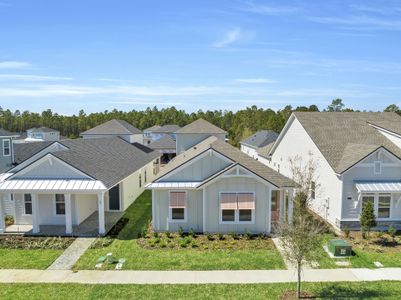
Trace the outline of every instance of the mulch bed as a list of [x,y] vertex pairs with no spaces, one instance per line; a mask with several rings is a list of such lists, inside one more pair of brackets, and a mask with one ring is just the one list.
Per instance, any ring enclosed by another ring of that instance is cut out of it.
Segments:
[[[284,300],[288,300],[297,299],[297,292],[294,290],[290,291],[286,291],[281,295],[279,299]],[[308,292],[304,291],[301,291],[301,299],[316,299],[316,297],[312,294]]]
[[35,237],[13,236],[0,236],[0,249],[46,249],[61,250],[65,249],[71,245],[75,238],[69,237]]

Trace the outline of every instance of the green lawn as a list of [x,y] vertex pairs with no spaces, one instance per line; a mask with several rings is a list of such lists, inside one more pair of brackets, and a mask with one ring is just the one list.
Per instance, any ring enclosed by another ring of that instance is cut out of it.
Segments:
[[[284,292],[295,289],[295,284],[284,284],[251,284],[247,285],[243,284],[235,285],[212,284],[206,285],[94,285],[72,284],[0,284],[0,299],[37,299],[279,299]],[[400,282],[381,282],[341,283],[307,283],[303,285],[304,290],[318,299],[400,299]]]
[[27,250],[21,249],[0,249],[0,269],[45,269],[65,250],[59,250],[37,249],[35,250],[31,249]]
[[[249,269],[281,269],[285,268],[283,261],[277,250],[273,248],[264,250],[218,250],[182,249],[146,249],[140,246],[137,242],[138,234],[143,226],[147,224],[151,218],[151,192],[145,191],[127,210],[124,217],[129,219],[129,221],[112,244],[106,247],[98,249],[88,249],[76,264],[75,269],[94,269],[97,260],[99,256],[104,255],[110,252],[117,258],[126,258],[124,269],[143,270],[200,270]],[[114,268],[114,265],[106,265],[105,263],[104,268]]]

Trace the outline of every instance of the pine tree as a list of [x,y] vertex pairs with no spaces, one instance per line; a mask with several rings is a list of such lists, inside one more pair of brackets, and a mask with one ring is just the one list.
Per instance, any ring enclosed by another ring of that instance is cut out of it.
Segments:
[[374,227],[377,225],[375,213],[374,215],[374,206],[373,201],[368,201],[364,203],[363,204],[362,211],[360,217],[360,221],[362,232],[362,233],[366,232],[367,236],[368,239],[369,237],[369,233],[372,227]]

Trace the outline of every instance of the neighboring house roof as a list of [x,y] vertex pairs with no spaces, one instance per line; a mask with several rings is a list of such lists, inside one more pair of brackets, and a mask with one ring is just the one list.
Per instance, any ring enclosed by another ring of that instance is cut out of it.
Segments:
[[208,150],[211,149],[233,161],[233,165],[237,164],[247,169],[258,176],[278,187],[295,187],[297,186],[295,182],[270,168],[255,160],[242,152],[238,149],[219,139],[217,137],[211,136],[193,147],[175,157],[160,173],[156,180],[160,179],[175,169],[189,161]]
[[273,146],[275,142],[276,141],[274,141],[269,144],[267,144],[267,145],[260,148],[258,148],[256,152],[257,152],[259,156],[266,158],[269,158],[269,155],[268,155]]
[[176,149],[176,141],[170,136],[168,135],[166,135],[164,136],[158,140],[155,141],[149,144],[148,147],[154,149],[154,150],[171,149]]
[[19,134],[10,132],[4,129],[0,128],[0,137],[15,137],[19,136]]
[[81,135],[125,135],[142,134],[142,131],[135,127],[129,123],[123,120],[119,120],[113,119],[86,131],[80,134]]
[[148,128],[144,129],[144,132],[153,132],[153,131],[158,129],[162,127],[158,125],[153,125],[155,126],[152,126]]
[[367,112],[294,112],[294,114],[322,154],[336,173],[342,173],[378,149],[382,147],[401,159],[401,149],[397,146],[371,125],[375,125],[401,135],[401,117],[395,113]]
[[180,126],[172,124],[169,124],[153,130],[152,132],[155,133],[163,133],[170,134],[175,132],[181,128]]
[[[151,150],[143,145],[131,144],[118,137],[110,137],[112,138],[66,140],[58,142],[69,149],[51,152],[51,154],[77,169],[100,181],[109,189],[124,179],[161,155],[156,151],[144,151],[144,147]],[[15,145],[15,156],[19,163],[54,143],[46,142],[44,143],[34,143]]]
[[174,133],[182,134],[195,133],[218,134],[227,134],[227,132],[220,128],[212,124],[205,120],[201,118],[181,128]]
[[51,128],[45,127],[40,127],[36,128],[32,128],[27,130],[27,131],[36,132],[40,132],[38,133],[42,132],[47,133],[54,132],[58,132],[60,131]]
[[240,143],[244,145],[249,146],[255,149],[263,147],[276,141],[279,135],[279,134],[271,130],[262,130],[257,132],[249,137],[241,141]]

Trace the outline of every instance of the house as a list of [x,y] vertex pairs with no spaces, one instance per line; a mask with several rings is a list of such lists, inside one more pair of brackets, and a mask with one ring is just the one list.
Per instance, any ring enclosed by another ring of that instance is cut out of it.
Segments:
[[119,137],[130,143],[138,143],[143,144],[143,135],[142,131],[133,126],[129,123],[123,120],[119,120],[113,119],[86,131],[80,134],[81,137],[85,139],[101,138],[110,137]]
[[57,130],[51,128],[45,127],[40,127],[38,128],[32,128],[27,130],[27,136],[25,140],[23,141],[27,142],[31,142],[50,141],[59,141],[60,139],[60,132]]
[[165,135],[165,136],[155,141],[154,141],[147,145],[150,148],[161,153],[161,163],[164,164],[168,163],[172,159],[176,156],[176,141],[169,135]]
[[155,130],[161,128],[161,126],[157,125],[153,125],[155,126],[152,126],[143,130],[143,144],[146,145],[150,144],[153,140],[152,138],[152,134],[153,130]]
[[13,141],[15,139],[19,136],[18,135],[10,132],[1,128],[0,129],[0,173],[1,173],[11,168],[14,162]]
[[176,143],[177,155],[187,150],[193,146],[206,139],[207,137],[214,136],[223,141],[226,141],[227,132],[220,128],[210,123],[205,120],[200,118],[193,122],[181,128],[175,132],[176,138]]
[[[189,147],[178,155],[168,164],[164,168],[159,175],[147,188],[152,190],[152,224],[155,231],[176,231],[181,228],[185,231],[220,233],[238,232],[267,233],[272,232],[274,225],[279,219],[292,218],[292,202],[293,192],[296,185],[293,181],[246,155],[239,150],[224,141],[225,131],[218,130],[219,137],[211,135],[198,143]],[[186,135],[186,143],[189,139],[189,134],[185,132],[177,132],[177,142],[180,138],[180,134]]]
[[144,144],[149,144],[167,136],[171,137],[173,140],[177,140],[176,139],[175,131],[179,130],[181,127],[177,125],[172,124],[168,124],[163,126],[156,125],[151,127],[144,130]]
[[0,232],[7,231],[4,224],[4,214],[13,216],[15,225],[32,225],[27,234],[89,236],[106,234],[119,219],[132,202],[144,191],[145,184],[155,178],[158,168],[157,162],[160,154],[140,144],[135,143],[131,144],[121,138],[115,137],[105,138],[68,140],[57,142],[44,142],[21,144],[14,145],[16,166],[0,176]]
[[267,154],[268,150],[271,148],[278,137],[277,133],[271,130],[261,130],[240,142],[241,145],[240,150],[246,154],[255,159],[259,159],[259,157],[265,153]]
[[266,164],[286,176],[291,176],[291,165],[288,159],[297,157],[301,158],[303,166],[311,160],[316,166],[315,180],[311,184],[312,209],[318,214],[338,229],[360,229],[359,219],[363,204],[367,201],[373,201],[379,229],[387,228],[391,225],[401,229],[401,117],[394,113],[352,112],[293,112],[274,145],[269,152],[271,161]]

